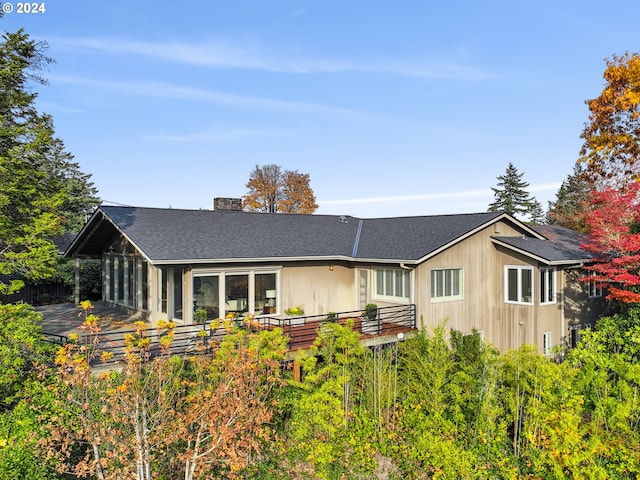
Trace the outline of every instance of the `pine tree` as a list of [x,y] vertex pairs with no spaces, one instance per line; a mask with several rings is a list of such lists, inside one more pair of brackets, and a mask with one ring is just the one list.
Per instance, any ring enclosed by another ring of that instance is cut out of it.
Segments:
[[547,214],[547,222],[551,224],[556,224],[585,233],[588,229],[584,215],[587,200],[592,189],[591,184],[585,174],[585,171],[582,165],[578,163],[574,166],[573,173],[566,177],[556,195],[556,201],[550,202]]
[[47,85],[41,73],[52,61],[42,53],[47,46],[31,39],[20,29],[17,33],[4,33],[0,42],[0,274],[13,276],[10,284],[0,283],[0,293],[11,293],[20,288],[23,282],[17,278],[39,280],[51,276],[57,256],[57,249],[50,238],[72,229],[77,229],[83,224],[83,214],[91,211],[98,202],[95,189],[89,181],[89,176],[81,173],[77,164],[71,161],[73,157],[65,151],[62,141],[54,136],[54,128],[51,116],[38,112],[35,103],[38,94],[31,91],[31,84]]
[[522,179],[524,173],[519,173],[516,167],[510,162],[506,170],[504,175],[498,176],[498,186],[491,188],[494,193],[495,200],[489,206],[488,211],[503,211],[511,215],[530,215],[534,209],[536,202],[535,198],[531,197],[527,191],[529,184]]
[[534,200],[533,206],[529,214],[529,222],[536,224],[546,224],[546,215],[542,206],[540,202],[536,200]]

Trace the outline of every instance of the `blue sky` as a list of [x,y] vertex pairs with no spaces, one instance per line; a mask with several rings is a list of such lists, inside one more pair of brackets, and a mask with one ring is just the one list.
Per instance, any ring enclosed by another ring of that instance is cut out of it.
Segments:
[[56,132],[85,173],[89,173],[104,202],[153,207],[212,208],[213,197],[241,197],[254,165],[277,164],[286,169],[308,173],[320,207],[317,213],[370,217],[482,212],[494,198],[491,189],[511,161],[530,184],[529,190],[545,207],[573,167],[581,145],[579,135],[589,113],[583,101],[598,96],[603,86],[604,59],[616,54],[638,51],[640,2],[550,1],[332,1],[262,0],[167,2],[163,1],[99,2],[72,0],[48,0],[45,13],[17,14],[17,6],[0,20],[0,30],[12,32],[21,27],[34,38],[49,43],[48,55],[57,61],[48,71],[49,87],[37,87],[39,109],[53,116]]

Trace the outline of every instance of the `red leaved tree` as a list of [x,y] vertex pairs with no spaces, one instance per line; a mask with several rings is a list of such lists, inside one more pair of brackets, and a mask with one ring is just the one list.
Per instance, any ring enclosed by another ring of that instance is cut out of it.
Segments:
[[590,208],[586,214],[586,221],[590,228],[589,241],[581,247],[596,255],[598,262],[588,267],[593,274],[582,279],[586,281],[594,281],[599,285],[608,288],[608,299],[613,299],[628,303],[640,302],[640,232],[640,200],[638,196],[640,189],[640,183],[636,182],[628,185],[623,191],[610,188],[599,191],[593,191],[590,196]]

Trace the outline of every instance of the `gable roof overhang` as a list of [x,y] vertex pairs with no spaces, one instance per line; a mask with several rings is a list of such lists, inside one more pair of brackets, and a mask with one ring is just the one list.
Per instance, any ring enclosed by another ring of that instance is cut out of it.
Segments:
[[528,237],[491,237],[492,243],[524,256],[542,264],[550,266],[581,266],[585,264],[593,262],[594,258],[587,252],[580,250],[567,250],[559,247],[548,240]]
[[449,242],[421,257],[413,262],[406,262],[411,263],[419,264],[431,258],[471,237],[477,233],[490,226],[501,221],[506,221],[516,226],[521,229],[526,233],[537,239],[545,239],[542,235],[527,225],[519,221],[513,217],[505,213],[501,214],[501,215],[473,228]]
[[94,211],[94,212],[88,221],[66,249],[63,256],[67,258],[73,257],[84,258],[101,258],[102,254],[106,252],[113,239],[121,236],[127,240],[148,262],[149,260],[144,251],[138,247],[134,241],[99,208]]

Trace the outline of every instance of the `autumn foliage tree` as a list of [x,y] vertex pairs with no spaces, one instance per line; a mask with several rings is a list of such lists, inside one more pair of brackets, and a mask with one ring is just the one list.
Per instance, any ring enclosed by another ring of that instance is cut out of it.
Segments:
[[[83,327],[84,335],[76,336],[57,352],[58,382],[52,386],[59,400],[56,410],[61,412],[49,426],[49,436],[40,442],[44,450],[58,462],[60,471],[82,477],[89,476],[102,480],[129,478],[140,480],[163,478],[205,479],[234,478],[260,451],[271,435],[270,425],[279,391],[282,387],[280,362],[285,352],[286,342],[281,330],[263,331],[240,330],[230,321],[219,321],[217,328],[224,330],[225,336],[219,341],[211,343],[211,351],[198,346],[191,355],[174,355],[171,351],[175,325],[161,320],[158,325],[158,343],[153,342],[143,322],[137,322],[135,330],[124,335],[124,361],[121,373],[111,368],[99,368],[101,361],[111,360],[110,353],[98,347],[100,339],[100,322],[97,316],[88,313]],[[152,350],[157,348],[161,355],[153,357]],[[89,312],[90,304],[83,301],[83,307]],[[174,476],[161,476],[170,471]]]
[[295,213],[308,214],[312,213],[318,208],[313,191],[310,186],[310,180],[309,175],[296,171],[282,170],[280,166],[273,164],[262,166],[257,166],[251,173],[249,181],[246,185],[249,191],[243,198],[243,209],[250,211],[268,213]]
[[624,189],[607,188],[600,191],[592,191],[590,198],[590,209],[586,214],[586,221],[590,230],[589,239],[583,248],[597,256],[599,261],[588,268],[594,274],[584,279],[594,281],[608,289],[608,298],[628,303],[640,302],[640,235],[639,231],[640,221],[640,183],[631,183]]
[[586,165],[586,170],[591,180],[599,188],[614,184],[623,185],[638,180],[640,161],[640,55],[626,53],[622,55],[615,55],[605,60],[606,66],[603,76],[606,83],[599,97],[586,102],[590,112],[589,119],[580,136],[584,141],[581,151],[580,161]]

